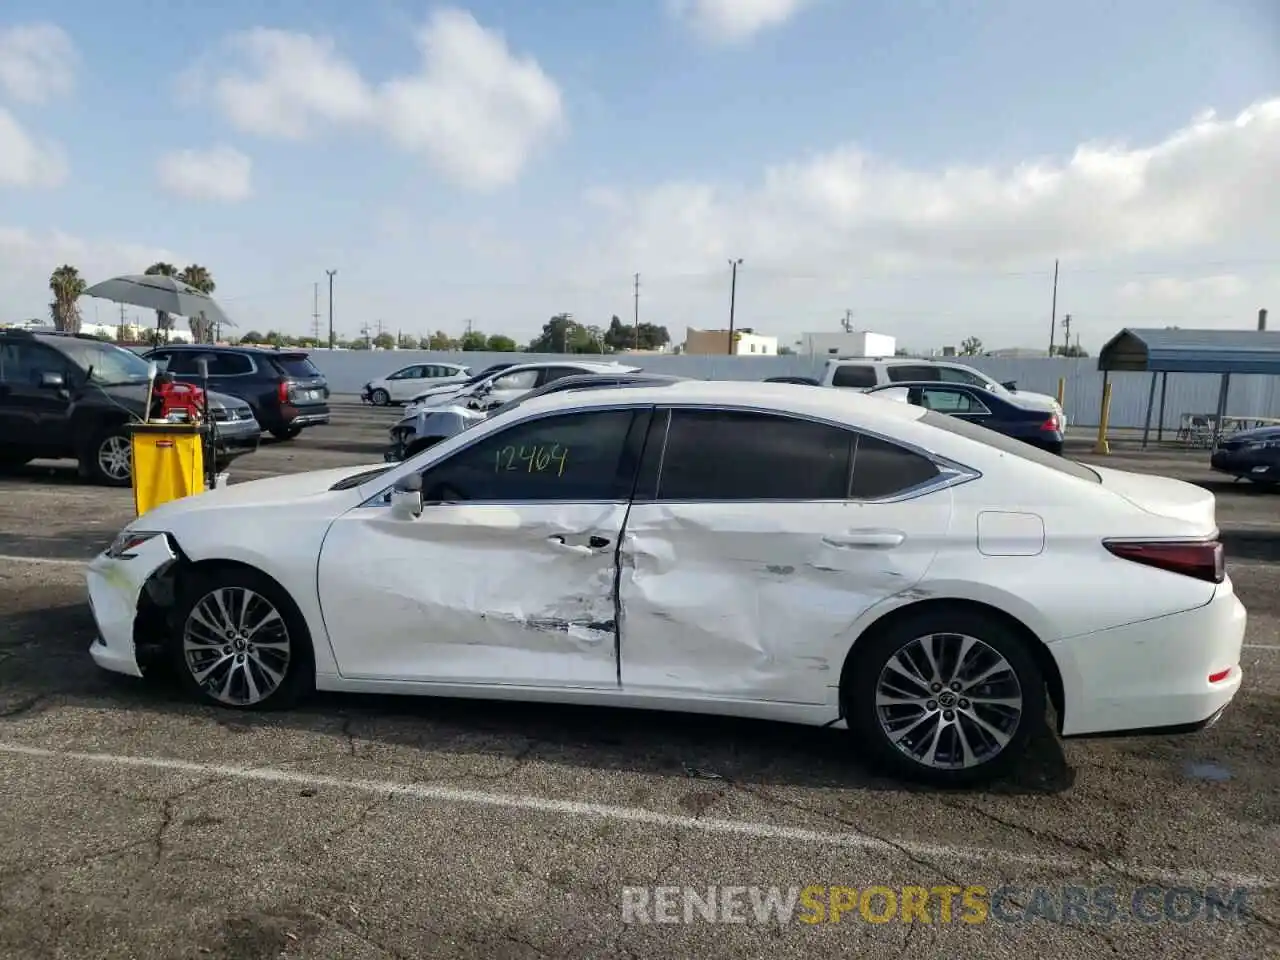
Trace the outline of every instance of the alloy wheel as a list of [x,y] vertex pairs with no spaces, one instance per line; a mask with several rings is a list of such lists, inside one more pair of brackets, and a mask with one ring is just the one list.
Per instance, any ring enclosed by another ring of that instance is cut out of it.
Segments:
[[883,733],[896,748],[921,765],[938,770],[969,769],[991,761],[1002,752],[1017,732],[1023,713],[1023,693],[1016,671],[1004,656],[980,639],[962,634],[934,633],[911,640],[892,654],[879,674],[875,695],[876,714]]
[[131,443],[128,437],[117,435],[106,437],[98,448],[97,457],[99,468],[105,476],[114,481],[124,481],[131,478],[132,458]]
[[182,638],[184,660],[193,680],[210,697],[230,706],[250,706],[266,700],[282,685],[288,672],[292,650],[288,629],[278,609],[262,595],[244,587],[223,587],[209,591],[192,607],[184,625]]

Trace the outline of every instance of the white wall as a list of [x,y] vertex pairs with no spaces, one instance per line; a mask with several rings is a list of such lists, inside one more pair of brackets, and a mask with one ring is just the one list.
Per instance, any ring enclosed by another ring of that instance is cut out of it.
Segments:
[[856,356],[894,356],[896,349],[896,339],[892,336],[869,332],[831,332],[802,333],[798,348],[799,352],[825,358],[833,355]]

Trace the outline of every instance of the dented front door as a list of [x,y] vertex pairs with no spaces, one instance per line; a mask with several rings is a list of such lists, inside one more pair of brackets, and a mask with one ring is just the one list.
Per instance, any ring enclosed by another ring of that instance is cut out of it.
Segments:
[[359,508],[336,521],[325,540],[318,569],[319,595],[339,672],[346,678],[544,686],[617,687],[615,593],[615,551],[627,510],[626,503],[427,504],[416,521],[397,518],[386,507]]

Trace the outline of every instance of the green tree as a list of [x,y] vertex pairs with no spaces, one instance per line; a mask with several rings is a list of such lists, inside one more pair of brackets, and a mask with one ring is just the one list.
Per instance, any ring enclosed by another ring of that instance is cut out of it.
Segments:
[[471,330],[464,334],[459,343],[461,349],[468,352],[483,351],[488,348],[488,338],[481,331]]
[[1089,353],[1078,345],[1069,345],[1061,348],[1056,351],[1057,355],[1065,357],[1074,357],[1072,358],[1088,357]]
[[345,345],[349,350],[366,350],[370,349],[370,344],[364,338],[356,338]]
[[[156,327],[157,339],[162,338],[167,343],[173,323],[173,317],[165,311],[156,310]],[[173,264],[165,262],[155,262],[144,271],[145,275],[173,277],[178,276],[178,270]]]
[[543,327],[541,334],[528,345],[529,352],[546,353],[601,353],[604,333],[581,325],[574,321],[570,313],[554,315]]
[[446,351],[458,349],[460,345],[458,341],[451,337],[443,331],[437,330],[429,338],[425,338],[421,346],[423,349],[427,349],[439,351]]
[[643,322],[639,323],[639,335],[637,339],[635,324],[623,324],[617,315],[613,315],[608,328],[603,335],[603,343],[612,350],[617,351],[632,349],[651,350],[658,349],[670,343],[670,335],[665,327]]
[[49,285],[53,295],[53,300],[50,305],[51,317],[56,330],[74,333],[79,332],[81,325],[81,317],[77,301],[87,288],[87,284],[74,266],[64,264],[53,271],[50,278]]
[[983,346],[982,342],[979,338],[970,336],[961,342],[960,349],[961,356],[979,356],[983,351]]
[[514,340],[508,336],[504,335],[492,335],[487,338],[486,349],[493,352],[517,352],[518,346]]
[[249,330],[242,335],[239,339],[241,343],[251,344],[264,343],[266,340],[263,334],[256,330]]
[[[211,295],[217,287],[209,270],[204,266],[197,264],[190,264],[177,275],[177,279],[202,292]],[[214,324],[201,313],[188,319],[193,341],[199,343],[212,343],[215,339]]]
[[391,333],[384,332],[375,336],[372,340],[372,346],[381,349],[393,349],[396,344],[395,339]]

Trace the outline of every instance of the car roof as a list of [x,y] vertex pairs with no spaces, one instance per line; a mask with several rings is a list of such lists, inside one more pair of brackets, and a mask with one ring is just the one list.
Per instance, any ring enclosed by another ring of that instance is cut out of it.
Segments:
[[149,353],[164,350],[237,353],[253,355],[278,356],[287,356],[308,355],[308,350],[304,348],[292,348],[288,347],[272,348],[253,346],[209,344],[179,343],[160,344],[147,351]]
[[[652,385],[619,384],[607,389],[589,390],[591,405],[676,404],[755,408],[846,422],[855,417],[861,421],[916,421],[926,412],[919,407],[890,403],[855,392],[809,385],[750,381],[680,380]],[[565,390],[531,398],[519,407],[524,413],[547,412],[583,406],[583,393],[573,390]]]
[[638,367],[607,361],[602,362],[594,361],[584,361],[573,359],[552,361],[537,361],[513,364],[501,372],[515,372],[526,369],[539,369],[553,367],[579,367],[585,372],[616,373],[640,371]]
[[874,356],[841,356],[827,360],[827,365],[843,363],[878,363],[904,365],[921,365],[954,366],[976,371],[976,369],[961,362],[955,358],[930,358]]

